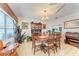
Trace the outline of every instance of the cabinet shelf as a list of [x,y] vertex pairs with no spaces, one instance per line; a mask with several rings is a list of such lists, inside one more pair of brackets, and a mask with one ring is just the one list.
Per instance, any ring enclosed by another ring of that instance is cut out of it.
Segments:
[[42,31],[42,23],[36,23],[32,22],[31,25],[31,34],[34,35],[41,35]]

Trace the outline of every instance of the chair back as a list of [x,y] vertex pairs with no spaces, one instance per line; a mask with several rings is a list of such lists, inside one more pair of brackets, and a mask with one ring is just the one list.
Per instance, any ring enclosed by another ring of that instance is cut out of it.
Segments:
[[54,42],[53,35],[49,35],[48,38],[47,42],[49,43],[47,44],[53,44]]
[[57,32],[59,33],[55,33],[54,32],[53,37],[55,40],[59,40],[61,37],[61,33]]

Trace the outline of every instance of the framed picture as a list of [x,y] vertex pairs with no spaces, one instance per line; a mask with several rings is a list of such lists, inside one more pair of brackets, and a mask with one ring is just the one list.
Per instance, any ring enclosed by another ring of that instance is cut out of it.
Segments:
[[59,25],[53,25],[52,28],[52,32],[62,32],[62,24],[57,24]]
[[43,24],[43,29],[46,29],[46,24]]
[[26,22],[22,22],[22,29],[28,29],[28,23]]
[[64,27],[65,29],[69,29],[72,28],[70,29],[75,28],[79,28],[79,19],[75,19],[73,20],[65,21],[64,23]]

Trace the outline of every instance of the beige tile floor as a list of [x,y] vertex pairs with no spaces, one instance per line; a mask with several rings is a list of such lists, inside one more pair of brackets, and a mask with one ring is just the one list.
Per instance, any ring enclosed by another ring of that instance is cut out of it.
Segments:
[[[54,51],[50,50],[50,56],[79,56],[79,49],[76,47],[66,44],[62,41],[61,44],[61,48],[60,50],[59,48],[57,53],[53,53],[53,52]],[[37,54],[33,55],[32,45],[32,42],[26,42],[26,40],[23,44],[22,43],[20,47],[19,45],[19,49],[18,47],[17,51],[20,57],[21,56],[48,56],[48,54],[45,54],[41,51],[36,52],[36,53]]]

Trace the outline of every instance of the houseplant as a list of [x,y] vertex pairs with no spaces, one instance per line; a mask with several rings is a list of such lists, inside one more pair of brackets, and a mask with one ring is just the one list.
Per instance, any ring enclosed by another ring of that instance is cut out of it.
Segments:
[[23,44],[21,43],[25,41],[23,40],[25,40],[27,35],[24,33],[22,35],[22,29],[20,29],[20,26],[17,26],[16,31],[16,39],[18,43]]
[[27,42],[30,41],[32,41],[32,37],[31,36],[27,36]]

